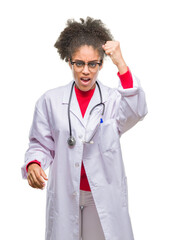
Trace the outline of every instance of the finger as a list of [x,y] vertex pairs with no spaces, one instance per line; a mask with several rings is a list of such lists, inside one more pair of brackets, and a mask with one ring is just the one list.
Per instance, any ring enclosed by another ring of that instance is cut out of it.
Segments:
[[41,176],[46,180],[48,180],[46,173],[41,169]]
[[111,44],[116,41],[106,41],[104,45],[106,46]]
[[36,181],[33,173],[31,173],[29,177],[32,184],[33,189],[34,188],[38,188],[36,184]]
[[107,55],[113,54],[114,50],[115,49],[111,46],[109,47],[105,47],[103,48],[105,52],[106,56]]
[[37,177],[36,176],[36,172],[35,171],[31,171],[30,174],[31,179],[33,183],[33,186],[36,188],[43,188],[43,184],[41,184],[41,183]]
[[102,47],[105,51],[111,48],[112,48],[112,46],[104,45],[102,45]]
[[117,41],[112,41],[110,42],[105,44],[104,47],[105,50],[112,49],[114,51],[120,47],[120,43]]
[[106,55],[113,55],[113,50],[111,48],[105,51]]
[[105,45],[104,48],[106,50],[112,48],[112,45]]
[[45,184],[44,180],[48,180],[47,176],[41,167],[39,173],[37,170],[35,173],[37,179],[41,184],[45,185]]
[[28,178],[27,177],[28,183],[32,188],[32,184],[30,179]]
[[107,54],[107,52],[109,48],[108,48],[104,45],[102,45],[102,47],[106,54]]
[[34,185],[34,180],[33,179],[31,175],[30,177],[30,173],[27,178],[29,184],[32,188],[36,188],[35,183]]
[[36,177],[36,181],[38,182],[38,185],[39,183],[42,187],[45,183],[41,175],[41,172],[39,172],[35,171],[34,173]]

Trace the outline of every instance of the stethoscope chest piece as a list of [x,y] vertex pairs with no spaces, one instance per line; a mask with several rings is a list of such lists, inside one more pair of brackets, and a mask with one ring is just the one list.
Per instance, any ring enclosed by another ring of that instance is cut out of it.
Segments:
[[76,141],[74,137],[70,136],[67,141],[68,145],[71,147],[73,147],[76,143]]

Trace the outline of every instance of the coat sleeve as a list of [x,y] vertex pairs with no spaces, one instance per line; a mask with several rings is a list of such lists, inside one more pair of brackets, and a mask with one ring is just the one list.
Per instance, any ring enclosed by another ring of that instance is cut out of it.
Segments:
[[53,160],[54,152],[54,140],[53,140],[49,124],[47,110],[45,98],[43,95],[37,102],[35,107],[33,120],[29,135],[29,146],[25,154],[25,159],[24,164],[21,169],[22,175],[23,178],[27,178],[27,174],[26,167],[28,163],[36,159],[36,160],[40,162],[41,166],[44,170],[47,169]]
[[119,86],[117,90],[116,111],[116,119],[118,128],[120,135],[127,131],[128,130],[132,127],[139,121],[143,119],[147,113],[147,107],[146,103],[145,94],[140,84],[140,82],[138,78],[132,74],[133,82],[133,88],[130,88],[124,89],[121,84],[121,81],[119,81]]

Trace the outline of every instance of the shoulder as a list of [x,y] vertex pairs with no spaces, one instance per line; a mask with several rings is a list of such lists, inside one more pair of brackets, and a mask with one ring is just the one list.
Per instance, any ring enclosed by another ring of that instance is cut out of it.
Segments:
[[98,81],[100,87],[103,97],[104,98],[108,99],[113,98],[117,98],[119,94],[118,93],[117,88],[110,87],[106,85],[105,86],[102,82]]
[[38,100],[49,100],[55,98],[53,99],[58,99],[58,98],[60,99],[63,95],[66,89],[68,89],[72,82],[72,81],[67,84],[62,86],[61,86],[51,89],[48,90],[41,95]]
[[67,84],[62,86],[61,86],[51,89],[48,90],[41,95],[36,102],[36,106],[37,108],[41,108],[47,106],[48,104],[48,106],[52,103],[58,103],[58,104],[62,102],[63,98],[64,95],[66,90],[69,89],[72,83],[72,81]]
[[69,84],[57,87],[58,88],[54,88],[46,91],[43,95],[45,98],[50,98],[60,96],[62,96],[65,91],[65,89],[69,86],[70,82]]

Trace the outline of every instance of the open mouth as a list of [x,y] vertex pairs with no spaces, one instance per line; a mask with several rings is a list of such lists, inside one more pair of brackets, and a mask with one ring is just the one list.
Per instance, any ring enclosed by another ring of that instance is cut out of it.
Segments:
[[90,78],[84,77],[79,79],[84,82],[88,82],[92,79]]

